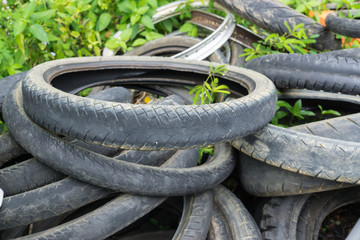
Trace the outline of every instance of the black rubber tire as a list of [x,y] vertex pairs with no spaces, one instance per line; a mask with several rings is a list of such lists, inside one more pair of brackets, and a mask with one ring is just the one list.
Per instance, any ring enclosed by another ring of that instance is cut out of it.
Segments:
[[317,41],[313,47],[321,51],[328,49],[331,50],[340,49],[341,44],[340,40],[336,40],[334,34],[326,29],[326,28],[312,19],[300,13],[280,2],[275,0],[216,0],[216,2],[243,18],[273,33],[278,33],[281,35],[288,32],[288,30],[284,23],[286,20],[291,28],[298,24],[304,23],[304,27],[311,35],[316,34],[321,35],[316,39]]
[[1,145],[0,152],[0,157],[1,155],[0,162],[0,167],[4,164],[13,159],[22,155],[26,153],[26,151],[14,140],[10,134],[8,132],[1,135],[0,136],[0,147]]
[[259,224],[263,239],[266,240],[291,239],[296,239],[297,224],[299,221],[299,216],[302,209],[306,201],[312,194],[308,194],[304,195],[285,197],[281,197],[271,198],[267,203],[263,205],[262,212],[262,218]]
[[350,37],[356,38],[360,38],[360,21],[357,19],[353,19],[345,17],[340,17],[339,14],[340,12],[344,14],[347,17],[349,13],[353,15],[360,10],[356,9],[352,9],[354,10],[343,10],[335,11],[331,13],[326,17],[325,21],[326,27],[335,33]]
[[[40,188],[10,197],[4,198],[3,207],[0,211],[0,230],[28,224],[42,220],[74,210],[84,205],[99,199],[111,193],[110,191],[88,184],[76,180],[68,177],[62,180],[45,186]],[[195,149],[181,151],[174,155],[165,166],[175,162],[185,162],[179,165],[184,164],[185,167],[196,165],[196,159],[197,153]],[[149,159],[144,158],[140,160],[140,164],[149,164]],[[151,161],[158,165],[160,159],[154,159]],[[190,159],[186,161],[183,159]]]
[[309,240],[314,240],[318,239],[320,227],[325,217],[333,211],[343,206],[354,203],[360,202],[360,191],[359,187],[351,187],[353,188],[341,189],[320,193],[286,197],[278,197],[270,199],[264,206],[262,209],[263,217],[260,223],[260,228],[264,239],[269,240],[286,239]]
[[[276,167],[267,164],[259,161],[245,154],[240,154],[239,176],[242,185],[245,190],[252,195],[265,197],[276,196],[282,196],[311,193],[353,186],[352,184],[341,183],[308,176],[292,172]],[[310,123],[289,128],[290,130],[304,133],[316,136],[320,136],[332,139],[336,139],[355,142],[360,142],[360,127],[353,123],[360,122],[360,114],[353,114]],[[353,104],[353,109],[359,109],[360,97],[335,94],[331,93],[322,93],[311,91],[290,91],[279,96],[279,98],[287,100],[291,98],[303,100],[303,107],[315,104],[320,104],[324,106],[321,102],[326,104],[333,103],[339,106],[344,106]],[[315,98],[314,103],[308,101],[309,105],[304,104],[305,100],[311,100]]]
[[108,195],[110,191],[69,178],[65,179],[28,192],[4,198],[2,207],[0,210],[0,230],[26,225],[51,217],[60,215],[64,213],[78,208]]
[[[39,162],[34,158],[22,162],[0,170],[0,185],[4,192],[5,196],[9,196],[34,189],[59,180],[65,177],[64,175],[54,170]],[[0,136],[0,143],[2,156],[1,160],[10,160],[15,157],[26,152],[13,138],[9,133]],[[127,89],[120,87],[116,87],[104,90],[88,97],[95,99],[108,100],[119,102],[130,102],[132,98],[131,94]],[[108,156],[114,155],[118,150],[113,148],[109,148],[104,146],[94,145],[89,144],[79,141],[72,141],[73,144],[98,153]],[[142,154],[138,154],[131,151],[125,151],[126,155],[122,153],[121,157],[125,160],[130,161],[132,157],[141,161],[140,157],[153,158],[156,154],[142,152]],[[183,101],[179,100],[179,104]],[[131,154],[130,158],[127,156]],[[163,101],[168,98],[164,98]],[[168,104],[165,101],[164,104]]]
[[261,239],[261,234],[257,225],[250,214],[239,199],[230,191],[224,187],[219,185],[213,189],[214,195],[214,200],[217,205],[219,209],[224,215],[228,222],[232,237],[232,239],[246,240],[253,239]]
[[[232,142],[233,146],[246,154],[266,163],[283,169],[302,174],[335,181],[356,184],[360,184],[360,177],[356,169],[360,168],[359,163],[356,159],[360,158],[360,143],[316,136],[274,126],[269,124],[263,129],[254,134],[237,140]],[[360,125],[359,122],[353,121],[354,124]],[[351,121],[352,117],[348,117]]]
[[[132,223],[146,214],[167,199],[164,198],[140,196],[124,194],[91,212],[78,218],[48,230],[18,239],[51,239],[54,235],[58,239],[102,239],[115,233]],[[184,168],[196,165],[197,161],[197,150],[193,149],[189,150],[179,151],[161,167],[168,168],[175,168],[177,167]],[[97,225],[97,229],[93,227]],[[101,231],[97,230],[101,227]]]
[[337,57],[354,58],[359,59],[360,57],[360,48],[352,48],[348,49],[345,49],[333,51],[320,53],[318,54],[332,56]]
[[[59,180],[65,177],[63,174],[54,170],[39,162],[34,158],[28,160],[0,170],[0,185],[4,192],[5,196],[9,196],[28,191]],[[116,159],[121,159],[124,161],[141,164],[158,166],[164,162],[173,155],[176,151],[138,151],[128,150],[122,152],[113,158]],[[97,152],[107,156],[113,153],[114,149],[106,148],[96,145],[94,146],[78,141],[73,144],[83,147],[83,148]],[[165,105],[169,104],[182,103],[182,100],[173,96],[169,96],[155,101],[154,103],[158,102]],[[96,94],[102,94],[108,92],[108,89]]]
[[245,154],[241,154],[240,157],[239,178],[241,184],[246,191],[252,195],[260,197],[265,197],[286,196],[304,194],[331,190],[354,186],[353,184],[341,183],[308,176],[288,171],[256,160]]
[[360,187],[355,187],[353,188],[343,189],[339,190],[321,193],[313,194],[310,196],[304,205],[302,210],[300,214],[297,226],[297,230],[296,239],[301,240],[314,240],[318,239],[319,235],[320,228],[326,216],[335,210],[344,206],[351,204],[360,202]]
[[211,217],[211,221],[208,236],[208,240],[226,240],[231,239],[231,233],[229,225],[224,215],[218,208],[216,204],[214,204],[213,208],[213,212]]
[[[71,177],[102,187],[108,188],[117,191],[126,192],[143,195],[158,196],[178,196],[200,192],[207,190],[220,183],[230,174],[234,167],[235,161],[234,151],[229,144],[220,144],[215,147],[215,153],[208,163],[196,168],[182,169],[160,169],[156,167],[144,166],[117,160],[88,151],[62,141],[36,125],[23,113],[20,84],[12,94],[7,97],[4,104],[4,116],[10,130],[13,134],[14,138],[30,153],[39,160]],[[62,152],[61,156],[52,152]],[[114,171],[118,174],[108,174]],[[142,181],[145,177],[148,181]],[[32,141],[36,137],[36,142]]]
[[[153,150],[180,149],[206,145],[229,140],[239,136],[246,135],[260,128],[271,119],[274,113],[276,101],[275,87],[263,76],[244,69],[228,66],[229,72],[222,78],[227,80],[229,84],[241,85],[251,93],[244,97],[230,102],[207,105],[189,105],[173,107],[119,104],[82,98],[64,93],[45,83],[62,73],[73,73],[61,76],[71,76],[73,86],[77,78],[80,81],[89,80],[89,74],[102,80],[120,77],[120,72],[134,75],[138,68],[143,72],[161,68],[160,73],[164,71],[175,71],[179,74],[197,73],[192,78],[196,77],[201,82],[205,79],[199,79],[202,73],[204,77],[208,74],[209,63],[202,61],[193,61],[153,57],[128,57],[64,59],[39,65],[31,70],[23,84],[24,106],[28,115],[35,121],[51,131],[92,142],[132,149]],[[97,70],[101,71],[100,75],[95,74]],[[51,109],[46,105],[51,104]],[[154,83],[159,83],[157,79]]]
[[278,88],[296,88],[314,90],[322,90],[327,92],[342,93],[354,95],[360,95],[360,62],[356,59],[350,58],[336,57],[324,55],[312,55],[290,54],[274,54],[260,57],[251,60],[246,63],[245,67],[256,71],[262,73],[271,79]]
[[6,77],[0,80],[0,116],[2,116],[2,107],[4,99],[6,96],[10,91],[13,86],[15,86],[15,84],[24,79],[27,73],[27,71],[23,72]]
[[213,195],[211,191],[206,191],[206,192],[189,197],[185,197],[183,211],[179,226],[172,239],[175,240],[205,240],[210,227],[211,217],[213,210]]
[[65,177],[64,175],[59,172],[55,171],[43,164],[39,162],[33,158],[0,170],[0,185],[4,192],[4,196],[6,197],[14,195],[34,189],[45,185],[59,180]]
[[244,49],[243,48],[239,43],[232,41],[230,43],[231,56],[230,54],[230,60],[229,64],[233,65],[234,66],[243,67],[245,64],[245,59],[244,55],[243,57],[238,56],[244,53]]

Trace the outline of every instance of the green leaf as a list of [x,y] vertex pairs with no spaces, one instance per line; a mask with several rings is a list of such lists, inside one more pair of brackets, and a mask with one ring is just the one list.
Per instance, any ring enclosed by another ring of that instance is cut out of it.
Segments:
[[20,19],[16,21],[15,20],[14,27],[14,35],[17,36],[17,35],[22,33],[25,29],[27,24],[26,21],[22,20],[24,19]]
[[111,21],[111,15],[108,13],[102,13],[99,18],[96,26],[96,30],[99,32],[103,31],[110,23]]
[[334,110],[324,110],[326,111],[322,111],[322,113],[323,115],[328,114],[330,115],[341,116],[341,115],[338,111]]
[[145,27],[152,29],[156,29],[155,28],[153,24],[152,19],[150,16],[146,15],[144,15],[143,17],[142,15],[141,22]]
[[32,18],[36,20],[44,21],[50,19],[54,17],[56,13],[56,10],[54,9],[50,9],[52,10],[48,10],[40,12],[35,13],[31,15]]
[[15,36],[15,40],[19,48],[23,55],[25,55],[24,39],[24,35],[23,34],[19,34]]
[[208,84],[210,83],[204,82],[205,87],[209,90],[211,91],[212,89],[210,85]]
[[311,111],[304,110],[300,110],[302,111],[299,111],[299,114],[303,116],[315,116],[315,113]]
[[30,26],[29,30],[35,38],[36,38],[42,42],[50,43],[49,42],[49,41],[46,33],[43,27],[39,24],[34,24]]
[[322,113],[323,111],[323,109],[321,105],[318,105],[318,109],[319,108]]
[[149,7],[150,6],[143,6],[139,8],[139,10],[138,8],[136,12],[141,15],[143,15],[148,11]]
[[284,24],[287,28],[290,34],[292,32],[290,27],[287,21],[284,21]]
[[105,44],[106,47],[110,49],[116,49],[120,47],[120,40],[115,38],[112,38],[108,40]]
[[288,116],[289,113],[284,111],[278,111],[275,113],[275,117],[278,119],[281,119],[287,116]]
[[293,107],[288,103],[286,101],[280,100],[278,101],[277,102],[277,106],[281,107],[285,107],[288,111],[291,111]]
[[139,46],[145,44],[147,41],[146,40],[142,38],[140,38],[136,39],[133,43],[132,46]]
[[60,38],[56,36],[51,33],[47,33],[48,38],[50,42],[52,41],[56,41],[60,40]]
[[291,111],[290,112],[295,115],[297,113],[299,113],[302,107],[302,103],[301,99],[300,99],[296,101]]
[[230,94],[230,92],[229,91],[221,90],[217,90],[213,92],[219,93]]
[[194,26],[190,23],[185,23],[184,25],[180,27],[179,31],[184,32],[186,33],[191,31],[192,30]]
[[127,42],[130,38],[132,34],[133,30],[132,28],[128,28],[128,29],[123,30],[120,35],[120,37],[122,41]]
[[148,4],[153,8],[156,9],[158,7],[158,3],[157,0],[148,0]]
[[35,11],[36,7],[36,3],[34,0],[32,1],[25,6],[25,8],[23,8],[23,14],[22,16],[26,19],[28,19],[33,12]]
[[142,15],[136,14],[132,14],[130,18],[131,25],[134,25],[135,24],[140,20],[141,16]]

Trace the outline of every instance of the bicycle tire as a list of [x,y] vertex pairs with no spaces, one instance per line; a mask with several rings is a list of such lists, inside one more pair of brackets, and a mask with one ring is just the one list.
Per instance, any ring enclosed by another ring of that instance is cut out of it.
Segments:
[[[148,57],[133,57],[126,57],[66,59],[41,64],[31,70],[23,84],[24,106],[28,115],[36,122],[40,124],[50,131],[54,131],[87,141],[106,145],[119,146],[126,149],[159,150],[180,149],[208,145],[213,143],[227,141],[239,136],[248,134],[262,127],[274,115],[276,97],[275,89],[269,81],[261,75],[240,68],[230,67],[224,79],[246,88],[251,94],[230,102],[199,106],[189,105],[173,107],[138,105],[126,105],[88,99],[82,99],[59,91],[44,82],[43,75],[48,81],[56,76],[58,71],[78,71],[85,66],[90,70],[93,76],[96,69],[124,69],[131,68],[130,74],[134,75],[134,69],[150,70],[159,69],[177,71],[182,74],[192,72],[208,75],[209,63],[201,61]],[[116,77],[116,70],[101,72],[100,79],[106,79],[105,73],[111,73],[111,78]],[[72,72],[71,76],[80,75],[75,78],[83,81],[86,75]],[[47,108],[47,103],[51,103],[51,108]],[[69,121],[74,118],[78,121]],[[171,136],[168,135],[171,129]]]
[[233,239],[262,239],[261,234],[257,225],[252,217],[240,200],[234,194],[224,187],[219,185],[213,189],[214,193],[214,200],[217,205],[219,209],[225,216],[228,222],[231,233]]
[[360,23],[358,19],[353,19],[339,16],[340,12],[346,16],[349,14],[355,15],[358,11],[357,9],[353,9],[351,10],[343,10],[335,11],[331,13],[326,17],[325,21],[326,27],[335,33],[350,37],[356,38],[360,38]]
[[216,2],[233,12],[237,15],[273,33],[277,33],[281,35],[289,31],[284,23],[286,20],[292,30],[295,25],[302,23],[309,34],[319,34],[319,37],[315,39],[317,42],[312,46],[316,49],[322,51],[326,49],[331,50],[340,49],[340,41],[335,39],[335,35],[323,26],[312,19],[300,13],[278,1],[270,0],[217,0]]
[[[159,169],[155,167],[143,166],[118,160],[116,161],[108,157],[100,155],[94,153],[62,141],[47,132],[28,119],[22,108],[21,93],[20,87],[14,90],[14,94],[8,95],[4,104],[4,116],[7,121],[10,131],[12,131],[15,138],[25,149],[38,159],[55,169],[59,170],[65,174],[86,182],[102,187],[108,188],[117,191],[133,193],[143,195],[162,196],[166,195],[175,196],[184,195],[204,191],[223,181],[230,174],[234,167],[234,152],[229,144],[220,144],[215,147],[215,153],[209,162],[197,168],[181,169]],[[52,153],[55,151],[64,153],[59,156]],[[117,174],[111,175],[107,173],[117,171]],[[31,141],[34,137],[38,140],[35,142]],[[22,121],[19,129],[18,121]],[[148,181],[139,181],[144,178]],[[66,159],[60,156],[67,156]],[[22,127],[25,131],[20,130]]]
[[325,55],[312,55],[290,54],[274,54],[260,57],[251,60],[246,63],[245,67],[264,74],[271,79],[278,88],[296,88],[314,90],[322,90],[328,92],[341,93],[355,95],[360,95],[360,63],[357,59],[351,58],[336,57]]

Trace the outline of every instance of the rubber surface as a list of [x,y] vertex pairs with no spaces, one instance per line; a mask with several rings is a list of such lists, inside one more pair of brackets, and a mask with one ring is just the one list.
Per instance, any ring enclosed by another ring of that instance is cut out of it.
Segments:
[[26,71],[24,72],[23,72],[6,77],[0,80],[0,117],[2,114],[2,107],[4,99],[6,96],[10,91],[10,90],[15,84],[24,79],[27,73],[27,71]]
[[338,57],[354,58],[359,59],[360,57],[360,48],[352,48],[348,49],[345,49],[333,51],[320,53],[318,54],[331,56]]
[[[55,169],[60,171],[77,179],[103,187],[118,191],[140,194],[141,195],[164,196],[176,196],[200,192],[213,187],[223,181],[230,174],[234,167],[235,162],[233,150],[229,144],[221,144],[215,148],[215,153],[211,160],[200,168],[193,168],[177,170],[171,169],[159,169],[155,167],[143,166],[122,161],[115,161],[111,158],[93,153],[84,149],[78,148],[68,143],[61,141],[32,123],[26,116],[21,107],[21,89],[18,88],[15,94],[5,100],[7,104],[4,110],[4,116],[7,121],[9,129],[13,132],[14,136],[23,147],[38,159]],[[64,153],[60,155],[52,154],[54,151]],[[35,142],[30,142],[34,137],[38,140]],[[118,174],[109,174],[109,172],[115,172]],[[21,128],[19,128],[19,122],[21,122]],[[148,181],[142,181],[145,177]]]
[[284,23],[286,20],[291,28],[298,24],[304,23],[304,27],[310,35],[317,34],[321,35],[316,39],[317,41],[313,47],[321,51],[326,49],[331,50],[340,49],[341,44],[339,40],[336,40],[334,34],[328,30],[323,26],[312,19],[300,13],[280,2],[275,0],[216,0],[216,2],[233,12],[237,15],[273,33],[279,33],[280,35],[289,32]]
[[[326,17],[325,22],[327,28],[336,33],[339,34],[346,36],[355,38],[359,38],[360,36],[360,20],[356,19],[347,18],[349,13],[353,16],[359,11],[358,9],[355,9],[351,10],[345,10],[335,11],[331,13]],[[340,17],[339,15],[340,13],[344,14],[346,17]]]
[[[269,80],[258,74],[244,69],[229,67],[229,71],[224,78],[234,84],[238,84],[246,88],[251,93],[244,97],[230,102],[196,106],[189,105],[172,107],[142,105],[120,104],[81,98],[62,92],[45,83],[49,81],[54,81],[59,74],[73,71],[74,81],[88,79],[90,71],[94,77],[95,70],[101,70],[100,79],[110,78],[109,73],[113,79],[122,72],[131,70],[128,74],[134,74],[134,70],[151,71],[155,69],[176,71],[177,74],[196,73],[193,77],[198,78],[200,74],[207,75],[210,63],[198,61],[186,61],[179,59],[172,59],[148,57],[128,57],[65,59],[49,62],[39,65],[31,70],[23,84],[24,107],[31,119],[40,124],[50,131],[68,135],[72,137],[105,145],[118,146],[130,149],[155,150],[166,149],[179,149],[211,144],[229,140],[239,136],[246,135],[262,127],[274,114],[276,98],[275,89]],[[75,72],[84,71],[85,66],[87,73],[75,74]]]
[[[165,198],[161,198],[124,194],[91,212],[78,218],[48,230],[18,239],[51,239],[55,237],[58,239],[102,239],[115,233],[132,223],[146,214],[167,199]],[[197,150],[186,150],[177,152],[177,153],[162,166],[165,168],[178,167],[182,168],[196,165],[197,161]],[[99,231],[93,226],[97,226],[103,230]]]
[[264,74],[271,79],[278,88],[296,88],[314,90],[322,90],[328,92],[341,93],[355,95],[360,95],[360,61],[353,58],[336,57],[325,55],[312,55],[290,54],[274,54],[260,57],[251,60],[246,63],[245,67]]
[[[252,158],[245,154],[240,154],[240,162],[239,175],[242,185],[246,191],[253,195],[266,197],[273,196],[281,196],[301,194],[317,192],[353,186],[353,185],[316,178],[288,171],[277,167],[271,166],[265,163]],[[289,128],[290,130],[304,133],[316,136],[320,136],[332,139],[336,139],[356,142],[360,142],[360,127],[353,123],[359,121],[360,114],[353,114],[305,124]],[[354,104],[353,109],[359,108],[360,99],[359,97],[343,95],[343,94],[322,93],[311,91],[293,91],[293,92],[280,95],[281,99],[287,100],[289,96],[296,99],[302,99],[304,108],[311,106],[315,106],[321,102],[329,104],[333,103],[339,106],[344,110],[346,106]],[[304,100],[309,100],[313,97],[317,98],[319,94],[321,98],[313,100],[316,104],[312,102],[305,102]]]
[[304,195],[285,197],[280,197],[272,198],[263,206],[262,211],[262,218],[259,224],[262,235],[264,240],[291,239],[296,239],[297,227],[298,222],[300,221],[299,216],[302,209],[306,201],[312,194],[308,194]]
[[261,235],[258,227],[250,214],[239,199],[231,192],[223,186],[219,185],[213,189],[214,193],[214,199],[219,209],[224,215],[227,219],[232,236],[233,239],[247,239],[261,239]]
[[26,151],[14,140],[10,134],[8,132],[1,135],[0,136],[0,147],[1,145],[0,154],[0,167],[4,164],[13,159],[14,158],[18,157],[26,153]]

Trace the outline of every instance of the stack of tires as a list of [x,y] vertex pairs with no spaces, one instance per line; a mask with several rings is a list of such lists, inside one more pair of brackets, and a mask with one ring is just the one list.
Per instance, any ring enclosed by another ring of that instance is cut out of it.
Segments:
[[[243,59],[236,57],[245,45],[229,37],[229,55],[213,48],[206,61],[187,60],[168,57],[140,56],[133,55],[159,55],[168,56],[190,47],[201,40],[182,36],[171,36],[151,42],[122,56],[74,58],[58,60],[40,64],[29,71],[8,77],[0,81],[0,113],[10,131],[0,136],[0,186],[5,195],[0,210],[0,239],[129,239],[318,239],[323,219],[335,209],[360,201],[360,188],[356,186],[360,180],[360,117],[359,113],[360,71],[358,50],[344,50],[315,55],[283,54],[260,57],[244,63]],[[288,30],[283,23],[285,17],[291,26],[303,22],[310,33],[320,34],[314,48],[334,50],[340,47],[332,32],[304,16],[276,1],[218,0],[218,4],[270,31],[282,33]],[[319,104],[331,107],[340,107],[347,115],[287,128],[282,128],[269,124],[276,111],[277,89],[281,91],[279,98],[289,101],[300,98],[309,109]],[[227,74],[218,77],[220,83],[229,86],[230,96],[212,104],[193,105],[187,88],[203,84],[209,74],[209,68],[225,63],[229,65]],[[143,91],[160,97],[152,102],[137,104],[134,93]],[[214,154],[199,160],[198,148],[214,144]],[[86,97],[79,96],[79,92],[90,87],[94,90]],[[240,185],[229,191],[233,179]]]

